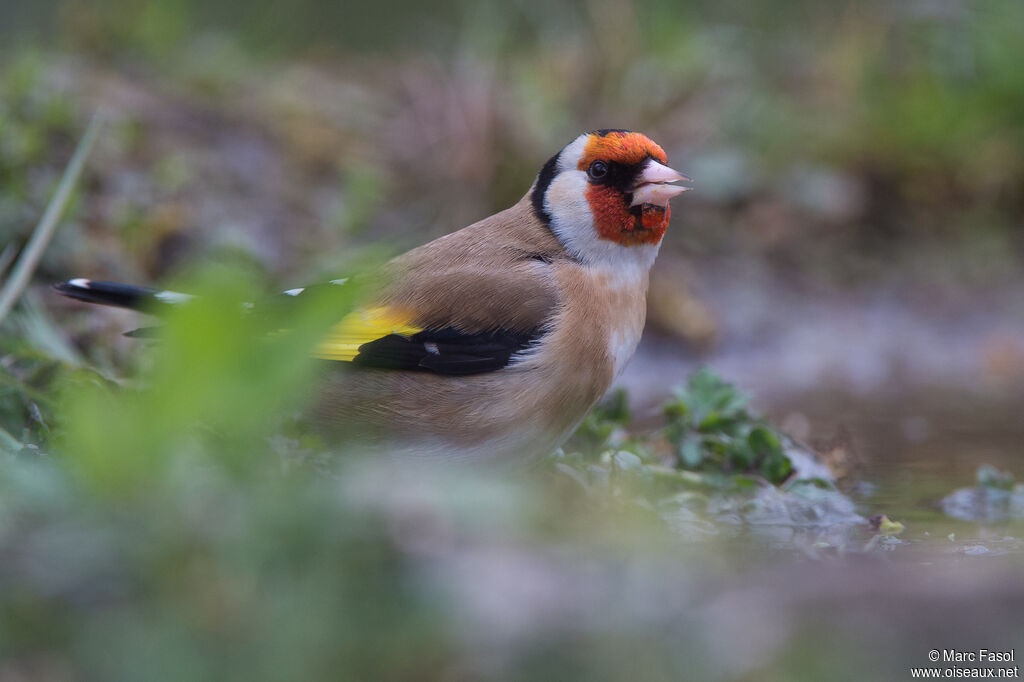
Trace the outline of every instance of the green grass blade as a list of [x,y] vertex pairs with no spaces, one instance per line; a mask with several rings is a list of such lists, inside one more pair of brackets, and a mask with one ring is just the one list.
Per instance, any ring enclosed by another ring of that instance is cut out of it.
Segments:
[[0,290],[0,325],[7,315],[26,287],[41,257],[53,234],[80,175],[86,159],[98,135],[104,120],[102,113],[97,112],[93,117],[65,170],[56,192],[15,266],[9,279]]
[[15,244],[12,242],[7,245],[0,254],[0,279],[6,273],[7,269],[13,261],[17,250]]

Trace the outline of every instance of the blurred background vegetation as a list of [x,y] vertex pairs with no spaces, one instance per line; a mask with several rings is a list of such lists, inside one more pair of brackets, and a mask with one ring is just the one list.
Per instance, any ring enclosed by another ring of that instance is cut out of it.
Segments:
[[[176,679],[901,679],[936,646],[1000,648],[1020,642],[1023,493],[1019,410],[1024,389],[1024,4],[1015,0],[886,2],[633,2],[629,0],[395,3],[251,0],[0,0],[0,280],[30,237],[89,118],[100,108],[108,120],[58,231],[19,305],[0,328],[0,680]],[[629,391],[589,417],[569,448],[529,473],[417,472],[336,457],[287,419],[309,396],[305,350],[318,331],[352,300],[319,302],[279,322],[302,333],[240,356],[234,351],[256,332],[243,321],[213,325],[235,300],[337,276],[468,224],[519,199],[544,161],[581,131],[602,127],[640,129],[666,148],[673,166],[694,177],[696,190],[676,201],[671,230],[653,276],[648,333],[623,382]],[[156,348],[119,335],[140,324],[134,315],[56,300],[46,285],[72,276],[186,284],[210,300],[169,323],[167,341]],[[753,392],[753,403],[709,373],[688,374],[702,362]],[[907,523],[904,531],[863,518],[883,514]],[[829,469],[807,464],[808,441]]]

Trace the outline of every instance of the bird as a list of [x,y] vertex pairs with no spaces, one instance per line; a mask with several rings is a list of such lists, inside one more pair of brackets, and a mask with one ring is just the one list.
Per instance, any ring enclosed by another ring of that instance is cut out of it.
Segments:
[[[322,434],[342,438],[358,434],[359,441],[401,459],[506,462],[551,453],[563,444],[613,384],[635,351],[644,328],[649,275],[670,221],[670,199],[692,188],[674,183],[692,180],[669,166],[665,150],[646,135],[623,129],[602,129],[580,134],[544,164],[526,194],[511,207],[405,253],[382,265],[386,284],[357,310],[347,313],[328,331],[313,353],[325,366],[310,420]],[[188,304],[189,294],[77,277],[54,285],[61,294],[83,301],[147,311],[159,306]],[[287,296],[302,296],[306,288],[284,291]]]

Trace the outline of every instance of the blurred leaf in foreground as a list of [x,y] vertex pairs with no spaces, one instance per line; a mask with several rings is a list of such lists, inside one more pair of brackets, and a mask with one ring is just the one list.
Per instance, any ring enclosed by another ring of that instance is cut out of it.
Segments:
[[242,301],[251,300],[256,289],[239,271],[211,270],[182,288],[198,294],[194,300],[171,310],[147,359],[153,367],[141,379],[145,389],[106,390],[92,385],[73,385],[65,396],[66,431],[58,448],[71,466],[98,488],[113,494],[129,494],[134,487],[159,479],[172,463],[172,455],[203,450],[202,443],[212,444],[219,462],[240,473],[252,468],[253,451],[283,423],[285,416],[299,412],[315,394],[317,363],[309,354],[327,328],[352,308],[358,289],[353,285],[326,288],[289,306],[273,306],[261,314],[244,313]]

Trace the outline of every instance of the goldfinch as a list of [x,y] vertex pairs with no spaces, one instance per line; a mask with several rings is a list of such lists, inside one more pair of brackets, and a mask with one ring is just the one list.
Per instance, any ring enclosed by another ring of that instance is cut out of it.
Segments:
[[[552,451],[562,444],[614,381],[633,354],[644,328],[648,277],[670,219],[669,200],[690,188],[670,183],[690,179],[669,167],[664,149],[644,135],[618,128],[581,134],[545,163],[525,197],[508,209],[397,257],[385,266],[387,286],[366,307],[345,316],[320,343],[315,355],[328,361],[323,390],[314,409],[314,420],[330,433],[359,433],[398,456],[504,460]],[[64,295],[84,301],[137,309],[187,302],[188,295],[107,282],[73,279],[55,286]],[[302,288],[284,292],[297,297]]]

